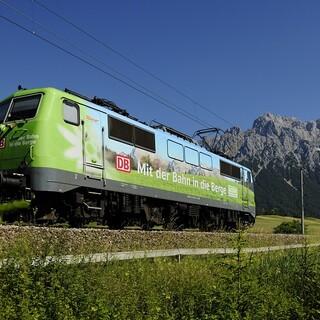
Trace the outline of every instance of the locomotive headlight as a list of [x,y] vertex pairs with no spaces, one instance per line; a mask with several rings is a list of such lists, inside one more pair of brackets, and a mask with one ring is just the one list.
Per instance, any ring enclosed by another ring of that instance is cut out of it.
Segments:
[[0,133],[1,133],[5,132],[8,128],[10,129],[14,129],[12,128],[16,127],[16,123],[10,123],[8,124],[0,124]]
[[7,127],[11,129],[15,128],[17,124],[14,122],[15,123],[10,123],[6,125]]

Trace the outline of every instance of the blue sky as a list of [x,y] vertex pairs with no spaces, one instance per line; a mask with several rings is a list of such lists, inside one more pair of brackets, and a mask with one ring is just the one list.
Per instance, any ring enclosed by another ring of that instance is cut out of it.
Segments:
[[[211,111],[207,112],[136,68],[48,13],[31,0],[0,0],[0,14],[9,18],[81,56],[79,50],[69,47],[71,43],[105,64],[101,65],[90,58],[86,58],[106,71],[113,72],[104,65],[108,65],[174,104],[201,119],[201,125],[172,111],[115,80],[56,49],[0,18],[1,53],[0,58],[1,81],[0,92],[1,99],[14,91],[19,83],[28,88],[47,86],[72,89],[88,96],[101,96],[114,101],[142,120],[148,121],[155,119],[190,134],[207,124],[225,129],[234,124],[244,130],[251,127],[254,120],[260,115],[267,112],[296,117],[302,120],[314,120],[319,118],[320,82],[320,1],[274,1],[244,0],[162,1],[122,0],[112,1],[38,0],[134,61],[163,80],[174,86]],[[32,22],[5,6],[2,1],[15,7],[36,21]],[[63,42],[44,31],[37,22],[68,41]],[[212,113],[217,114],[229,122],[224,122]]]

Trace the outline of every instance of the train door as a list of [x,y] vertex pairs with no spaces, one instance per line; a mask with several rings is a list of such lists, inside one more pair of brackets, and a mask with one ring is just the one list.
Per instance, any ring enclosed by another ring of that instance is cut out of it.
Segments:
[[83,152],[84,174],[88,177],[96,179],[103,179],[104,159],[103,160],[104,138],[104,128],[102,124],[100,112],[92,109],[88,108],[89,112],[86,114],[82,123],[83,125]]
[[249,197],[250,179],[250,172],[247,170],[243,168],[242,169],[242,205],[244,209],[248,208],[249,206]]

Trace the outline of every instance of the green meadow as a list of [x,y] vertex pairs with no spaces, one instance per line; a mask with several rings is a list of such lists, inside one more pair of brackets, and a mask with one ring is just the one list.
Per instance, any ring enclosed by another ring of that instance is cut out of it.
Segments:
[[[257,215],[255,225],[249,230],[250,232],[259,233],[272,233],[274,228],[283,222],[288,222],[294,220],[300,220],[300,218],[294,217],[283,216],[275,215]],[[305,220],[306,235],[313,236],[319,236],[320,238],[320,219],[308,217],[306,217]]]
[[[17,319],[32,320],[36,319],[101,320],[121,319],[150,320],[245,320],[285,319],[306,320],[319,319],[320,309],[320,248],[291,250],[264,254],[247,255],[241,250],[248,245],[247,234],[237,233],[232,245],[238,252],[234,255],[223,255],[207,257],[186,257],[180,260],[166,258],[111,262],[68,265],[61,263],[47,263],[46,255],[59,255],[62,246],[51,241],[42,242],[42,247],[30,246],[29,239],[23,236],[6,250],[0,250],[1,267],[0,272],[0,319]],[[32,263],[36,249],[37,255],[36,264]]]

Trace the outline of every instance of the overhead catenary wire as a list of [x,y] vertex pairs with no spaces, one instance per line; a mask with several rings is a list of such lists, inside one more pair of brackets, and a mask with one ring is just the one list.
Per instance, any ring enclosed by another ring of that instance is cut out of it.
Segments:
[[165,103],[172,106],[181,112],[180,114],[188,115],[188,116],[193,118],[197,124],[205,126],[210,126],[211,124],[207,122],[192,114],[186,110],[165,98],[153,91],[140,84],[122,73],[118,71],[114,68],[93,56],[84,51],[83,49],[62,37],[55,32],[52,31],[36,20],[28,15],[20,9],[10,4],[4,0],[0,0],[0,2],[18,14],[29,20],[31,22],[41,27],[45,31],[50,34],[74,48],[79,52],[85,55],[91,59],[101,64],[107,68],[111,70],[119,76],[129,81],[140,88],[145,91],[149,94],[161,100]]
[[7,17],[0,15],[0,18],[15,26],[24,31],[36,37],[59,50],[86,64],[100,72],[118,81],[136,91],[148,97],[166,107],[172,110],[194,122],[202,125],[204,124],[200,122],[193,116],[195,115],[190,114],[185,111],[180,110],[173,106],[169,104],[138,88],[109,72],[80,56],[68,50],[48,39],[38,34],[34,31],[18,23]]
[[236,125],[216,113],[207,107],[197,101],[181,90],[166,81],[162,80],[162,79],[139,64],[132,59],[128,57],[105,42],[102,41],[95,36],[71,21],[62,15],[47,6],[38,0],[29,0],[31,1],[50,13],[63,21],[67,24],[71,26],[81,33],[85,34],[85,35],[105,48],[110,51],[117,55],[149,76],[158,81],[178,94],[191,102],[202,109],[231,126],[235,126]]

